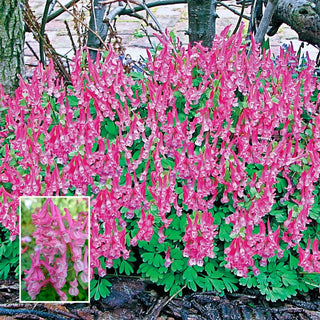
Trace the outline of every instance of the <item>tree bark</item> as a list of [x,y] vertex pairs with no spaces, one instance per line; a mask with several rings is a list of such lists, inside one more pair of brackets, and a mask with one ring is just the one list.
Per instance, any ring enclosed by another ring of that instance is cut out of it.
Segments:
[[276,34],[281,24],[284,23],[288,25],[297,32],[301,41],[305,41],[316,46],[320,47],[320,0],[279,0],[278,5],[272,20],[271,24],[271,28],[268,32],[268,35],[272,36],[272,35]]
[[[105,40],[107,36],[108,30],[108,26],[107,24],[103,22],[106,10],[107,10],[107,6],[105,5],[101,5],[99,4],[100,0],[94,0],[92,11],[90,18],[89,25],[90,28],[98,33],[103,40]],[[98,52],[94,49],[99,49],[101,46],[101,42],[97,36],[90,31],[88,33],[87,45],[89,49],[90,54],[90,58],[94,61],[95,61],[97,53]],[[92,49],[90,51],[90,48],[94,48]]]
[[22,14],[22,2],[19,0],[0,0],[0,82],[3,86],[6,93],[12,95],[19,84],[19,74],[24,77],[25,73],[24,60],[24,24]]
[[257,31],[255,37],[255,41],[258,43],[262,43],[265,35],[267,31],[269,25],[272,19],[272,17],[275,11],[277,6],[278,0],[269,0],[266,7],[265,11],[263,15]]
[[212,44],[215,34],[215,22],[217,17],[218,17],[216,12],[217,0],[188,0],[188,19],[189,23],[188,30],[189,40],[192,46],[193,45],[198,42],[202,42],[202,45],[211,48]]

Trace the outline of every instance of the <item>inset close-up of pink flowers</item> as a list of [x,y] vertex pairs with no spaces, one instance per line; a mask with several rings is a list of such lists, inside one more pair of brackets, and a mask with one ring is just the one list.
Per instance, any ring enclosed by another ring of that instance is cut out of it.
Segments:
[[88,289],[89,270],[88,265],[89,250],[88,245],[89,241],[88,198],[73,198],[63,197],[59,198],[33,197],[23,197],[21,201],[21,255],[20,274],[21,287],[20,302],[29,301],[63,302],[67,301],[78,302],[88,302],[89,298]]

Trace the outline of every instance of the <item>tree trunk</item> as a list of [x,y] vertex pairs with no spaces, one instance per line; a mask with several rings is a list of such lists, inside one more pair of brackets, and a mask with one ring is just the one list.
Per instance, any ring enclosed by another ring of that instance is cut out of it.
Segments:
[[269,0],[266,7],[265,11],[263,15],[257,31],[255,37],[255,41],[258,43],[262,43],[265,35],[266,33],[275,11],[277,6],[278,0]]
[[12,95],[19,84],[19,79],[18,75],[21,74],[23,77],[25,73],[24,60],[24,24],[22,16],[22,2],[19,0],[0,0],[0,82],[3,86],[6,93]]
[[281,24],[284,23],[288,25],[297,32],[301,41],[305,41],[311,44],[316,45],[320,47],[320,0],[279,0],[278,5],[272,20],[272,28],[268,31],[268,35],[272,36],[277,32]]
[[188,19],[189,23],[188,30],[189,40],[192,46],[193,45],[198,42],[202,42],[202,45],[211,48],[212,44],[215,34],[215,22],[217,17],[216,8],[217,4],[217,0],[188,0]]
[[[89,26],[92,30],[97,32],[103,40],[105,40],[107,36],[108,30],[108,26],[107,24],[103,22],[103,20],[107,7],[107,5],[101,5],[99,4],[100,0],[94,0],[92,11],[90,18]],[[87,45],[89,49],[91,59],[95,61],[97,53],[98,52],[94,49],[100,49],[102,44],[100,40],[95,34],[90,31],[89,30],[88,35]]]

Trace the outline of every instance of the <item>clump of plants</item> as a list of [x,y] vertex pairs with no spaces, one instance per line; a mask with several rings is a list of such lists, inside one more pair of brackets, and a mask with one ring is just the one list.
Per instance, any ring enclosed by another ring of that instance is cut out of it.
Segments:
[[79,52],[73,64],[72,84],[66,87],[57,79],[51,63],[46,70],[38,67],[30,83],[22,82],[13,99],[1,95],[6,125],[1,132],[1,195],[5,204],[0,220],[11,232],[12,237],[18,233],[17,225],[16,204],[20,195],[86,195],[91,197],[91,267],[94,277],[91,283],[91,296],[97,299],[108,294],[108,275],[136,273],[160,285],[172,295],[180,291],[185,285],[192,290],[237,291],[241,286],[256,287],[269,300],[276,301],[319,287],[319,204],[320,146],[319,85],[314,73],[314,62],[309,60],[302,66],[292,48],[282,49],[279,58],[273,59],[269,51],[260,52],[253,42],[250,58],[246,53],[247,45],[240,32],[229,37],[227,28],[220,36],[216,36],[211,51],[199,45],[186,49],[174,40],[169,41],[159,38],[162,47],[156,52],[148,53],[144,73],[133,72],[125,74],[118,56],[111,50],[93,63],[84,52]]

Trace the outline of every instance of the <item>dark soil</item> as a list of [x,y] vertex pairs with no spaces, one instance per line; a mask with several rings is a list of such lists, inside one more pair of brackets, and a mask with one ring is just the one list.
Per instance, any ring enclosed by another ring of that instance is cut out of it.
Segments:
[[16,280],[0,281],[0,320],[24,319],[39,320],[43,319],[64,320],[170,320],[176,319],[181,320],[276,320],[320,320],[320,307],[319,290],[315,290],[308,294],[295,297],[283,302],[272,303],[265,300],[258,291],[253,290],[219,296],[216,292],[200,293],[189,292],[185,289],[183,298],[171,298],[154,285],[138,279],[120,278],[114,280],[110,296],[90,304],[79,303],[69,304],[19,304],[19,287]]

